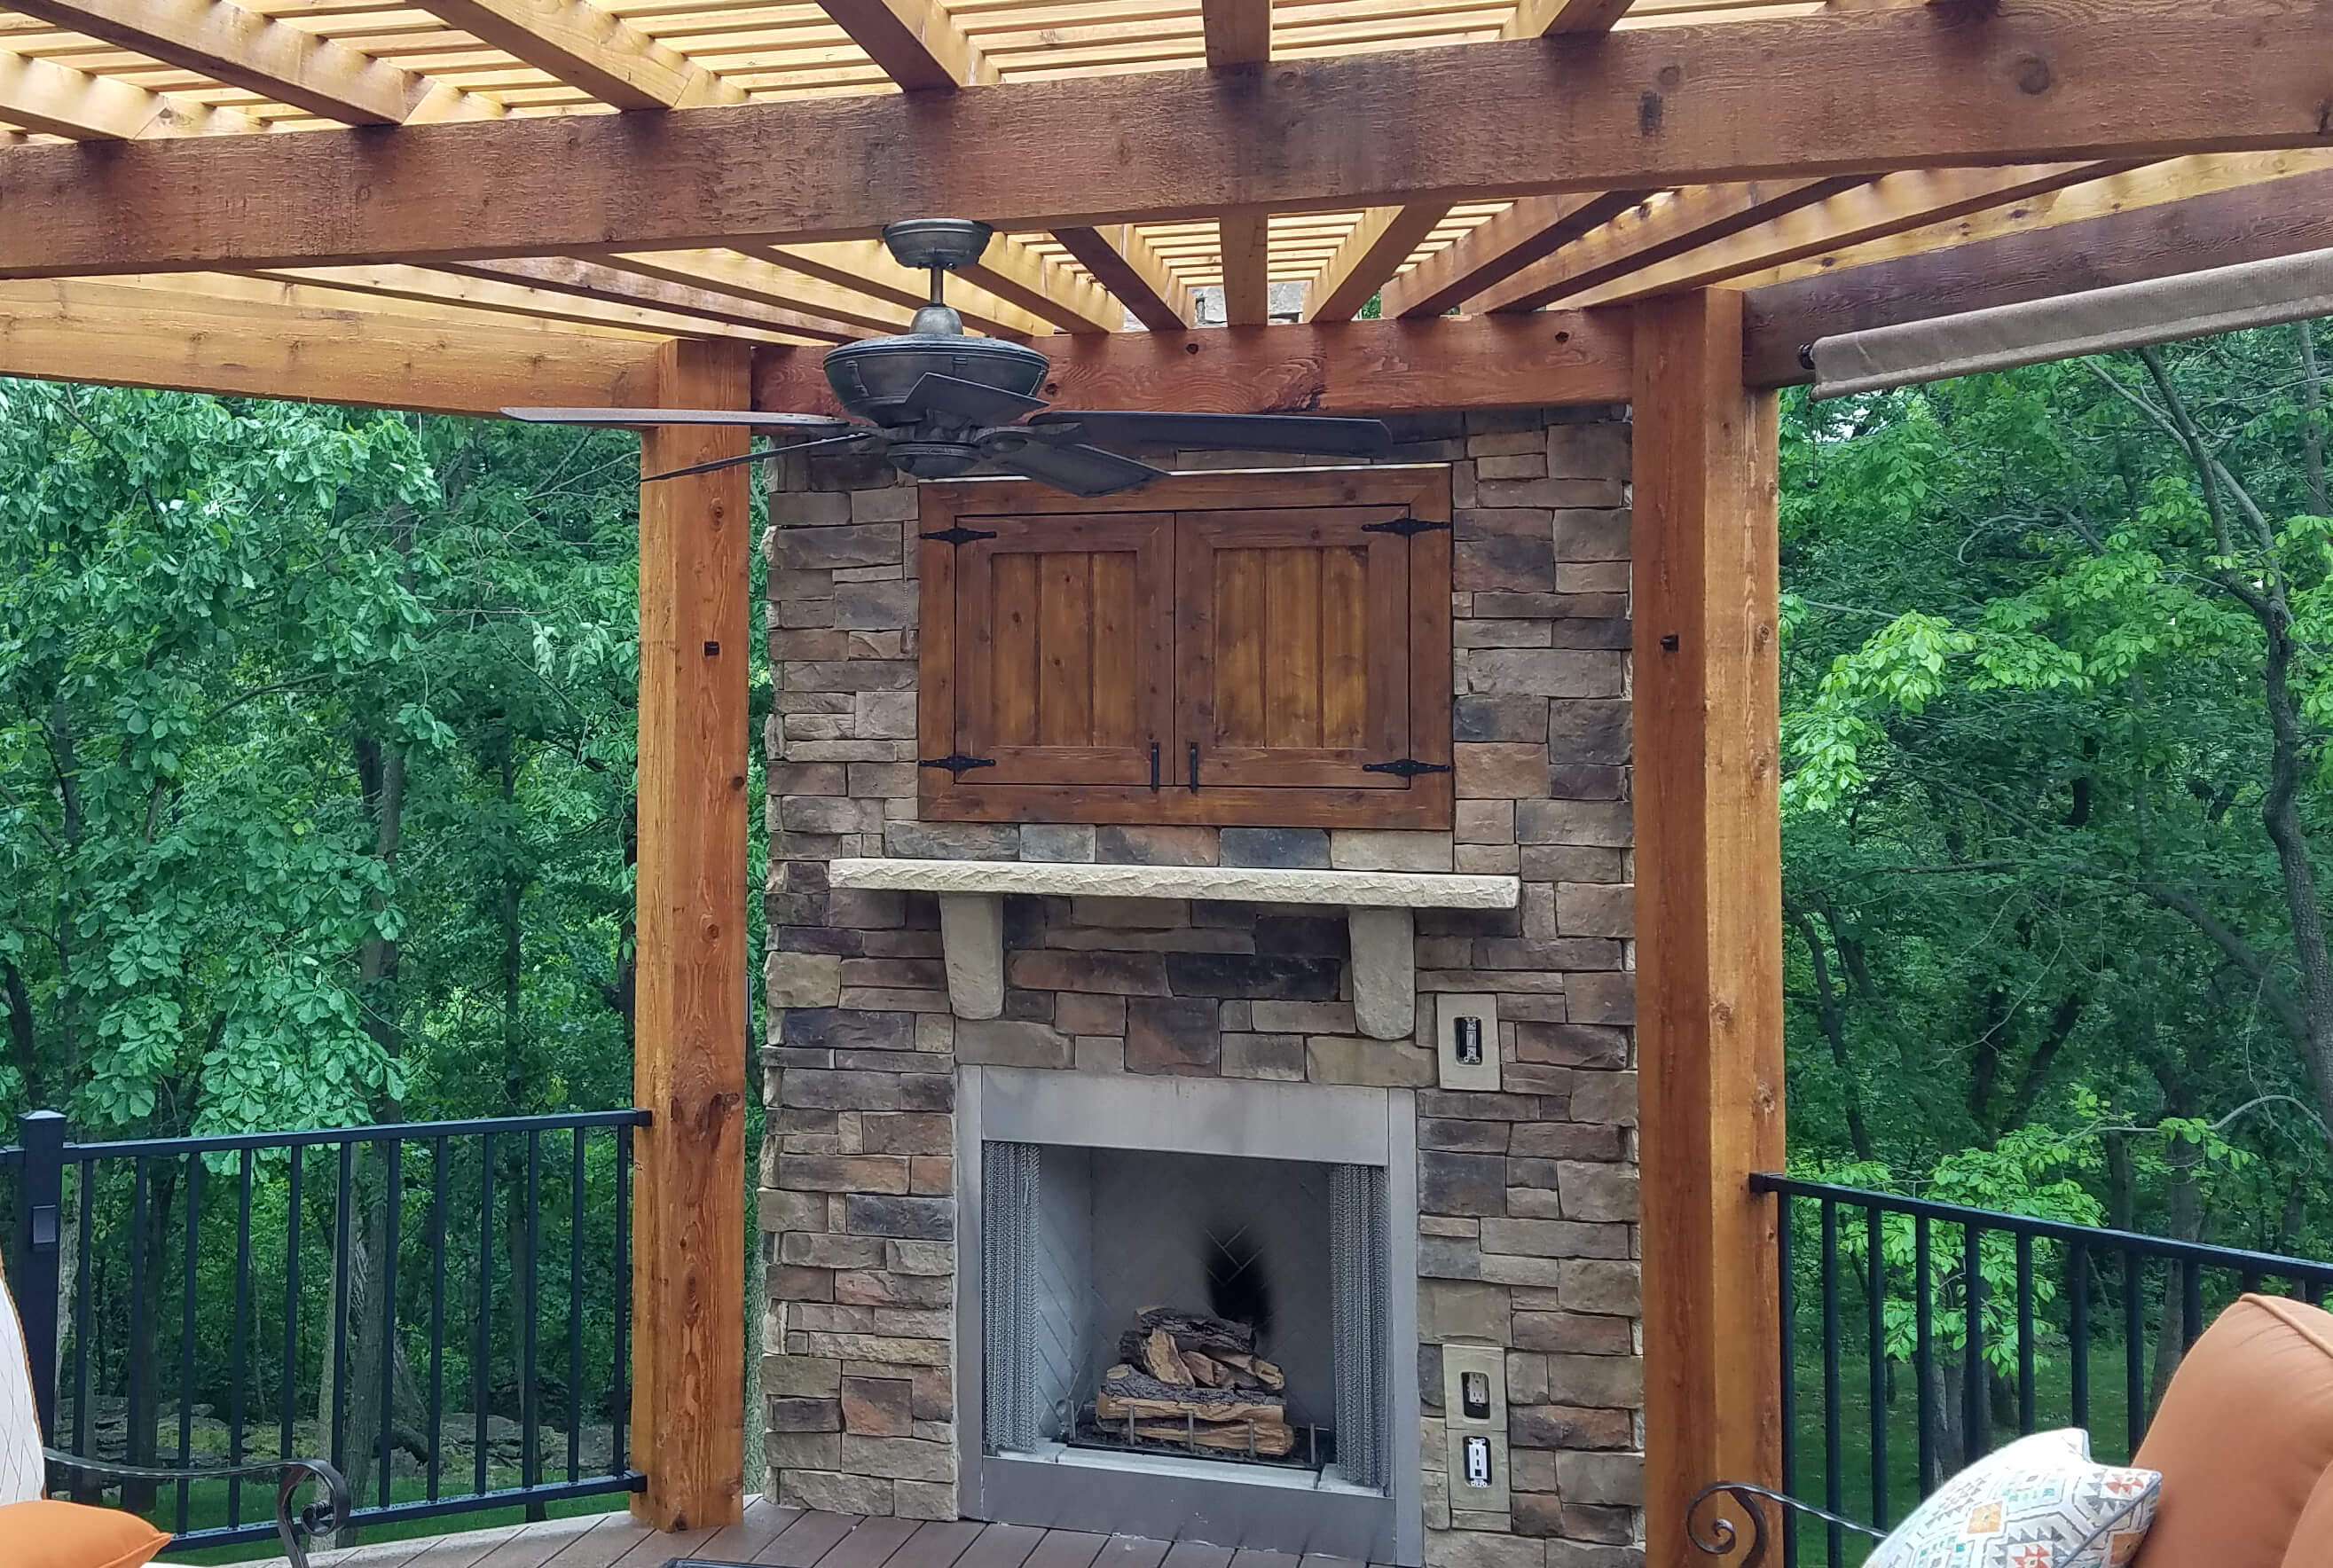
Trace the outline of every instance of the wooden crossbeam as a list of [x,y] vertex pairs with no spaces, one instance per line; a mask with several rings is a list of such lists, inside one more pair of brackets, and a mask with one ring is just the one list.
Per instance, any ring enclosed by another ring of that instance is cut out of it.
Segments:
[[[350,125],[399,124],[416,118],[438,84],[294,26],[223,0],[24,0],[15,10]],[[498,107],[448,91],[426,119],[485,118],[500,111]]]
[[1388,282],[1414,250],[1448,214],[1449,204],[1428,203],[1371,209],[1311,283],[1303,320],[1349,320]]
[[805,322],[859,336],[902,331],[907,324],[907,312],[860,292],[783,269],[770,262],[727,250],[704,249],[680,252],[609,254],[596,259],[617,270],[684,287],[707,291],[768,306]]
[[1176,330],[1194,325],[1197,317],[1189,292],[1144,236],[1130,225],[1119,225],[1105,230],[1089,226],[1070,226],[1053,231],[1053,238],[1146,327],[1155,330]]
[[1219,220],[1218,232],[1226,322],[1233,326],[1260,325],[1269,320],[1269,228],[1267,215],[1256,213],[1226,216]]
[[1621,215],[1642,202],[1652,193],[1633,189],[1581,196],[1523,197],[1384,287],[1381,311],[1385,317],[1420,320],[1441,316],[1488,288]]
[[1520,0],[1515,14],[1503,28],[1503,36],[1510,39],[1540,37],[1562,33],[1594,33],[1608,32],[1630,8],[1631,0]]
[[2333,167],[2129,210],[2117,211],[1861,266],[1845,266],[1750,292],[1745,298],[1744,377],[1752,385],[1772,386],[1810,381],[1812,375],[1800,364],[1800,348],[1823,336],[2333,247]]
[[192,291],[60,280],[0,284],[0,374],[212,393],[284,397],[478,416],[514,404],[621,406],[652,404],[654,340],[518,321],[506,325],[427,319],[408,311],[320,308],[298,292],[275,284],[274,300],[209,298]]
[[139,137],[245,133],[264,130],[264,125],[241,111],[149,91],[114,77],[91,74],[41,58],[0,51],[0,120],[33,130],[76,140],[126,139]]
[[978,262],[956,270],[958,276],[1070,333],[1113,332],[1123,325],[1123,310],[1100,285],[1060,268],[1006,234],[993,239]]
[[901,88],[909,91],[949,91],[964,86],[996,81],[995,69],[967,37],[939,0],[818,0],[822,10]]
[[1236,85],[1198,71],[1009,84],[955,95],[939,114],[908,98],[858,96],[752,104],[635,120],[613,115],[399,129],[394,154],[359,132],[128,142],[96,167],[71,148],[18,147],[0,167],[0,206],[40,218],[0,225],[0,275],[56,275],[242,266],[426,262],[435,257],[869,237],[899,212],[974,211],[1025,230],[1253,212],[1349,211],[1368,206],[2002,164],[2137,158],[2320,144],[2321,60],[2333,45],[2333,13],[2269,0],[2126,0],[2107,13],[2040,0],[2007,0],[1985,21],[1931,7],[1616,32],[1583,44],[1526,40],[1282,62]]
[[1853,186],[1857,179],[1842,178],[1704,186],[1668,193],[1616,215],[1609,223],[1483,291],[1470,305],[1480,311],[1528,310],[1613,277],[1757,225]]
[[[1580,275],[1534,288],[1537,268],[1513,281],[1521,291],[1503,309],[1529,309],[1553,302],[1614,303],[1724,282],[1789,261],[2112,175],[2126,167],[2115,164],[2072,163],[2001,170],[1914,170],[1850,186],[1821,200],[1779,215],[1756,227],[1639,267],[1582,268]],[[1569,253],[1554,261],[1577,263]]]
[[621,329],[666,337],[715,338],[796,343],[804,339],[756,328],[716,323],[672,312],[613,302],[576,294],[394,264],[381,267],[292,269],[255,272],[254,277],[389,299],[442,305],[452,311],[466,310],[590,327]]
[[[1620,402],[1629,396],[1627,311],[1548,311],[1520,317],[1472,317],[1429,322],[1368,320],[1313,325],[1275,324],[1244,331],[1127,332],[1056,338],[1042,344],[1051,361],[1045,397],[1063,407],[1251,412],[1395,413]],[[769,349],[757,351],[755,407],[769,410],[839,414],[815,351]]]
[[1201,0],[1206,64],[1213,70],[1264,62],[1270,59],[1272,30],[1272,0]]
[[[900,266],[878,240],[859,240],[776,247],[745,245],[741,253],[911,311],[926,301],[929,285],[926,272]],[[984,333],[1025,336],[1054,330],[1050,321],[959,279],[947,290],[947,298],[967,324]]]
[[453,272],[619,303],[662,310],[712,321],[790,333],[829,344],[850,340],[855,334],[831,323],[712,289],[678,283],[597,263],[567,258],[446,262],[442,268]]
[[428,10],[443,21],[593,97],[621,109],[658,109],[746,101],[746,93],[588,0],[428,0]]

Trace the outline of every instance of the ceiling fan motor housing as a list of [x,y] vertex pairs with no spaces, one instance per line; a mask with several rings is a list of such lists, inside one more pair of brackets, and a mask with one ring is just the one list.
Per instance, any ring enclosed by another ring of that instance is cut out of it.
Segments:
[[1003,339],[953,334],[916,333],[880,338],[843,345],[829,351],[822,364],[837,399],[852,414],[887,426],[916,423],[900,406],[915,386],[926,374],[937,374],[1027,397],[1037,396],[1051,368],[1048,358],[1035,349]]

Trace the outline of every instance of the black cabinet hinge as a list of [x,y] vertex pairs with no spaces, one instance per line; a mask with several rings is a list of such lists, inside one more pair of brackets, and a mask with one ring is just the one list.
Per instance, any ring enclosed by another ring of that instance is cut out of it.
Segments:
[[1409,516],[1398,519],[1362,525],[1360,531],[1389,533],[1407,538],[1424,532],[1452,530],[1452,522],[1423,521]]
[[946,757],[919,760],[917,765],[922,768],[937,769],[948,770],[954,778],[960,778],[963,773],[968,770],[995,766],[994,759],[978,758],[953,752]]
[[1451,772],[1451,765],[1425,762],[1413,758],[1402,758],[1389,761],[1363,764],[1362,771],[1392,774],[1407,779],[1424,774]]
[[959,546],[973,541],[998,537],[994,531],[967,528],[961,525],[953,525],[946,530],[922,532],[919,537],[923,539]]

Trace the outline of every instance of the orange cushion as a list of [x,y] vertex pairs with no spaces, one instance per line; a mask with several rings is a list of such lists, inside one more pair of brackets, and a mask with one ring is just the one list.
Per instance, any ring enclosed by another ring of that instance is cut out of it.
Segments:
[[2284,1568],[2302,1512],[2333,1459],[2333,1314],[2288,1299],[2247,1295],[2225,1310],[2186,1353],[2133,1464],[2163,1473],[2156,1518],[2136,1560],[2136,1568]]
[[8,1568],[133,1568],[150,1562],[170,1539],[139,1516],[117,1510],[50,1500],[38,1500],[0,1506],[0,1541]]
[[2323,1568],[2333,1560],[2333,1469],[2329,1469],[2319,1479],[2300,1515],[2283,1561],[2282,1568]]

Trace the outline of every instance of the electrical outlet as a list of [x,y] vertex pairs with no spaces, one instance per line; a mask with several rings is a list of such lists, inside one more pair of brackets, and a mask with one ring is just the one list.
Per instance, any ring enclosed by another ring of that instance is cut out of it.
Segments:
[[1496,998],[1491,994],[1441,994],[1437,995],[1435,1040],[1441,1088],[1496,1091],[1501,1087],[1501,1059]]
[[1454,1512],[1505,1515],[1511,1508],[1503,1348],[1483,1343],[1445,1343],[1441,1348],[1444,1374],[1444,1423],[1446,1434],[1450,1506]]

